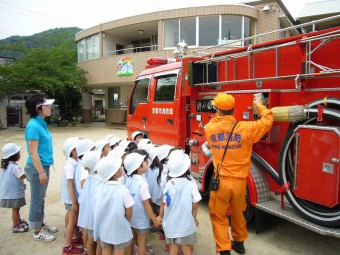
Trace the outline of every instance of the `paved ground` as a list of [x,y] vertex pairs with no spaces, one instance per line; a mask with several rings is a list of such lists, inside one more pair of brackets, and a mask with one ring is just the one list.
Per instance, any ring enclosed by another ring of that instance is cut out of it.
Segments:
[[[15,255],[19,254],[36,255],[55,255],[60,254],[64,243],[64,218],[65,212],[64,207],[59,199],[61,172],[62,166],[65,161],[62,151],[62,146],[66,138],[72,136],[83,136],[96,141],[104,137],[109,134],[113,134],[122,138],[126,138],[126,131],[124,127],[111,128],[105,127],[101,124],[94,124],[90,125],[80,125],[73,127],[52,127],[50,128],[54,141],[54,146],[55,170],[51,170],[51,177],[46,200],[46,223],[59,227],[59,232],[56,234],[57,240],[50,243],[46,243],[34,241],[32,237],[32,231],[22,234],[13,234],[11,230],[11,209],[0,208],[0,255]],[[280,219],[276,224],[268,230],[260,234],[256,234],[254,228],[254,224],[249,225],[249,238],[246,242],[247,255],[290,255],[294,254],[303,255],[340,255],[340,240],[334,238],[322,236]],[[199,205],[198,218],[200,222],[198,229],[198,243],[195,248],[196,250],[195,255],[215,255],[214,242],[207,207],[208,202],[205,198]],[[24,130],[18,128],[10,129],[0,130],[0,149],[5,143],[14,142],[22,147],[22,157],[19,163],[23,168],[27,155],[24,138]],[[152,244],[156,255],[162,255],[166,253],[162,249],[163,243],[159,240],[157,234],[150,234],[148,242]],[[29,185],[27,185],[26,196],[27,205],[21,209],[22,218],[28,219],[28,212],[30,196]],[[232,252],[233,255],[237,253]]]

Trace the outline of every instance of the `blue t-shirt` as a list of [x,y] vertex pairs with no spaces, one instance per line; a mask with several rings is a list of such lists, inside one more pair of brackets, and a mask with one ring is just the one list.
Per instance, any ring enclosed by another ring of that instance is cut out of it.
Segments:
[[28,141],[34,140],[38,140],[38,154],[40,158],[42,166],[49,166],[54,163],[53,156],[53,152],[52,137],[48,129],[47,130],[47,125],[43,118],[39,116],[35,117],[36,118],[31,118],[26,127],[25,132],[25,137],[28,154],[27,163],[34,165],[29,151]]

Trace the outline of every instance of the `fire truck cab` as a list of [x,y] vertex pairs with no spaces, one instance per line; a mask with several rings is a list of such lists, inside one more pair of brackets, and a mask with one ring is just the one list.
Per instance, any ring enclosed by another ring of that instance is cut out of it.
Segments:
[[340,54],[340,27],[329,29],[235,49],[228,49],[212,53],[180,58],[176,61],[160,58],[149,58],[147,67],[137,78],[129,102],[127,116],[127,125],[128,135],[137,130],[143,131],[153,143],[180,146],[191,156],[191,172],[198,184],[201,192],[209,194],[209,184],[214,171],[210,152],[205,140],[204,127],[215,114],[211,102],[218,92],[231,93],[235,98],[234,116],[240,121],[255,121],[259,117],[252,105],[254,93],[263,93],[267,107],[272,109],[274,116],[274,123],[271,129],[253,148],[251,170],[247,180],[247,200],[248,206],[244,216],[249,220],[256,214],[263,212],[283,218],[321,234],[340,238]]

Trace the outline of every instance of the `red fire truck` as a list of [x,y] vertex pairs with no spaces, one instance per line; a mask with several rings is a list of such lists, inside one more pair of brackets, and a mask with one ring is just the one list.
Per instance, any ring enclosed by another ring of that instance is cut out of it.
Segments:
[[263,93],[267,106],[274,112],[274,123],[271,129],[253,148],[251,171],[248,177],[247,198],[248,206],[244,216],[249,220],[256,214],[256,226],[262,212],[280,217],[324,235],[340,237],[340,53],[340,26],[278,40],[251,45],[253,38],[248,39],[248,45],[240,48],[224,50],[199,56],[185,56],[173,62],[163,58],[150,58],[146,69],[137,78],[128,104],[127,123],[128,135],[137,130],[143,131],[155,144],[168,144],[182,147],[191,156],[191,173],[198,183],[201,192],[208,194],[210,180],[213,173],[212,159],[206,144],[204,133],[204,125],[216,114],[210,102],[218,92],[231,93],[236,99],[234,114],[237,120],[254,121],[259,117],[251,104],[255,93]]

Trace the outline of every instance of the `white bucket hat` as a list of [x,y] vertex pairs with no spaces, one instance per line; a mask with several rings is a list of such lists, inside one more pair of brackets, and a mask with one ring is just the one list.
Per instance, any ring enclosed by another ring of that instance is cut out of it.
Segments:
[[122,156],[126,153],[123,149],[122,147],[118,146],[116,147],[112,150],[109,152],[107,156],[114,157],[122,158]]
[[152,144],[151,140],[147,138],[144,138],[139,141],[137,147],[138,145],[138,149],[143,149],[144,149],[144,151],[147,144]]
[[159,147],[153,146],[155,147],[151,148],[149,152],[148,152],[150,160],[151,160],[151,162],[154,160],[157,155]]
[[122,159],[117,157],[105,157],[101,159],[100,159],[95,168],[95,169],[98,173],[99,177],[104,181],[108,181],[114,174],[116,174],[122,165]]
[[92,140],[85,138],[82,139],[81,138],[76,147],[76,148],[78,155],[78,157],[82,155],[86,152],[91,150],[95,145],[95,144]]
[[141,166],[146,156],[134,152],[127,155],[124,160],[124,166],[127,171],[127,175],[130,175]]
[[169,170],[169,176],[172,177],[178,177],[183,175],[189,168],[191,164],[191,160],[190,160],[188,155],[186,154],[181,150],[175,150],[170,154],[168,164],[167,163]]
[[159,160],[160,161],[161,161],[166,158],[169,154],[170,150],[174,147],[167,144],[165,144],[160,146],[159,147],[158,151],[157,156]]
[[151,152],[149,151],[155,147],[155,145],[153,144],[146,144],[138,149],[143,150],[144,150],[148,153]]
[[110,142],[104,139],[101,139],[95,143],[95,150],[102,151],[105,146],[105,145],[110,144]]
[[131,141],[126,140],[122,140],[119,142],[119,146],[125,151],[126,150],[128,146]]
[[88,168],[90,174],[93,174],[96,164],[99,162],[101,154],[99,151],[89,151],[85,153],[81,161],[81,165],[82,164],[84,168]]
[[21,147],[20,147],[13,143],[8,143],[4,145],[2,149],[3,157],[1,158],[6,159],[16,154],[20,151]]
[[54,103],[55,99],[44,99],[44,102],[37,104],[36,108],[37,108],[43,105],[52,105]]
[[136,136],[137,136],[141,134],[144,138],[144,133],[140,131],[135,131],[133,132],[131,138],[132,136],[132,140],[134,140]]
[[64,142],[63,149],[63,154],[64,154],[66,158],[70,157],[70,155],[73,149],[76,148],[77,145],[80,140],[80,138],[78,137],[70,137]]
[[119,137],[114,136],[109,139],[110,145],[111,146],[116,144],[119,143],[120,139]]

